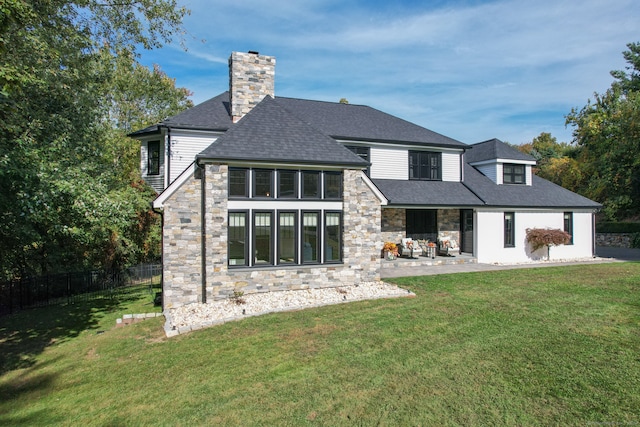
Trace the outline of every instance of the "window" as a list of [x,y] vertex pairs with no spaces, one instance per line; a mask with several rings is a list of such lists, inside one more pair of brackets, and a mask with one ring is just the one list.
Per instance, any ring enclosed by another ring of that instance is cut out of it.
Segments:
[[149,141],[147,146],[148,150],[148,156],[147,175],[160,175],[160,141]]
[[257,169],[253,171],[253,197],[264,198],[272,198],[274,193],[273,192],[273,170],[265,170]]
[[324,199],[342,199],[342,173],[338,172],[324,172]]
[[277,198],[298,198],[298,175],[297,171],[287,170],[278,170],[278,191]]
[[302,226],[303,244],[303,263],[317,263],[320,261],[318,257],[318,247],[320,242],[319,235],[319,226],[318,222],[319,216],[319,212],[303,212],[303,222]]
[[230,266],[244,266],[248,265],[248,260],[247,256],[248,250],[247,242],[248,238],[248,231],[246,226],[247,212],[229,212],[228,229],[228,262]]
[[407,237],[411,237],[414,239],[423,239],[436,240],[438,231],[437,228],[437,210],[433,209],[428,210],[420,209],[406,209],[406,229]]
[[297,237],[296,232],[297,216],[297,212],[279,212],[278,229],[278,264],[293,264],[297,263],[297,252],[296,248]]
[[[346,148],[353,152],[355,154],[362,158],[364,160],[368,162],[370,162],[370,148],[368,147],[354,146],[346,146]],[[370,167],[368,167],[366,171],[367,176],[371,175],[370,174]]]
[[525,184],[525,165],[511,164],[503,164],[503,184]]
[[409,179],[414,180],[442,180],[441,153],[435,152],[409,151]]
[[573,213],[571,212],[564,212],[564,231],[571,235],[571,238],[568,244],[573,246]]
[[342,239],[341,214],[340,212],[325,212],[325,238],[324,249],[325,247],[324,259],[326,263],[335,262],[339,262],[341,258]]
[[316,171],[302,171],[303,181],[302,198],[320,198],[320,183],[319,178],[320,174]]
[[248,197],[248,169],[233,168],[229,170],[229,197]]
[[504,212],[504,247],[515,247],[515,229],[514,225],[515,219],[515,212]]
[[272,216],[272,212],[254,212],[254,234],[254,252],[255,254],[254,265],[273,265],[273,239]]

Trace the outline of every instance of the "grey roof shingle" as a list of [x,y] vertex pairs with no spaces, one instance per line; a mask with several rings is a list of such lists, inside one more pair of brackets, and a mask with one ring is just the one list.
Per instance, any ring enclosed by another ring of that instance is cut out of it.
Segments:
[[[393,142],[397,143],[410,142],[415,144],[461,148],[466,148],[466,144],[386,113],[367,106],[326,102],[282,97],[276,97],[277,104],[302,121],[328,136],[338,139],[347,139]],[[158,132],[160,127],[206,130],[227,130],[234,126],[229,116],[229,93],[225,92],[221,94],[153,126],[131,133],[130,136],[140,136],[145,134]]]
[[526,161],[535,161],[535,158],[520,151],[499,140],[499,139],[493,139],[478,143],[468,146],[469,150],[465,154],[466,162],[471,163],[496,159],[504,159]]
[[497,185],[487,177],[471,166],[466,164],[464,169],[465,185],[478,196],[485,206],[504,207],[560,208],[585,208],[594,209],[601,208],[600,204],[537,176],[533,175],[532,185]]
[[432,181],[377,179],[372,179],[373,182],[389,201],[389,205],[410,205],[430,207],[440,206],[455,207],[464,207],[483,206],[482,202],[463,184],[459,182]]
[[131,133],[130,136],[139,136],[150,133],[155,133],[159,131],[160,127],[218,131],[225,131],[231,127],[232,123],[229,112],[229,96],[227,91],[219,95],[182,112],[159,123],[138,131]]
[[325,102],[283,97],[277,97],[276,101],[299,118],[320,130],[327,135],[337,139],[354,139],[362,141],[381,141],[394,143],[403,143],[408,142],[416,144],[461,148],[467,148],[466,144],[368,106],[360,105]]
[[237,160],[248,160],[252,161],[340,165],[345,166],[366,167],[370,164],[353,153],[341,144],[300,120],[287,110],[283,108],[271,97],[267,96],[245,116],[207,148],[196,157],[202,159]]

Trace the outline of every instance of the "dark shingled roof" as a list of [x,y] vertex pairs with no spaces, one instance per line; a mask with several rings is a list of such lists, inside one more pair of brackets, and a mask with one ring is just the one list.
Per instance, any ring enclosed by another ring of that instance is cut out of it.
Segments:
[[293,98],[277,97],[276,101],[285,108],[302,120],[317,128],[324,133],[337,139],[352,139],[364,141],[378,141],[402,143],[407,142],[435,146],[441,146],[467,149],[468,145],[407,121],[367,106],[307,100]]
[[353,153],[341,144],[300,120],[278,104],[273,98],[267,96],[246,115],[223,135],[196,157],[202,159],[231,160],[246,160],[272,162],[320,164],[325,164],[347,166],[366,167],[370,164]]
[[466,164],[464,169],[465,185],[483,201],[485,206],[506,207],[556,208],[601,208],[600,204],[537,176],[533,175],[532,185],[497,185],[487,177],[471,166]]
[[232,123],[229,112],[229,95],[227,91],[219,95],[167,119],[157,124],[135,132],[131,133],[130,136],[140,136],[144,134],[159,132],[160,127],[217,131],[225,131],[231,127]]
[[[469,147],[463,143],[399,118],[367,106],[278,97],[274,99],[277,104],[302,121],[328,136],[338,139],[366,140],[399,143],[407,142],[425,145],[464,148]],[[233,127],[229,112],[229,93],[225,92],[217,96],[157,124],[129,134],[134,137],[158,132],[161,127],[188,129],[225,131]]]
[[495,159],[504,159],[526,161],[535,161],[535,158],[520,151],[497,139],[492,139],[487,141],[482,142],[471,145],[465,155],[466,161],[471,163]]
[[407,205],[430,206],[464,207],[483,206],[482,202],[463,184],[459,182],[404,180],[378,179],[372,179],[373,182],[389,201],[389,205]]

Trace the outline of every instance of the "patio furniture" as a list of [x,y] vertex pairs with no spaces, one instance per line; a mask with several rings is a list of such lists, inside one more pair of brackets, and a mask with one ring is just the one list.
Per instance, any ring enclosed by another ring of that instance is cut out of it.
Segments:
[[445,256],[454,256],[460,254],[460,250],[459,246],[455,240],[451,239],[452,240],[443,240],[439,241],[438,246],[438,254]]
[[401,244],[397,246],[399,251],[400,256],[407,256],[411,258],[417,257],[422,254],[422,248],[411,238],[403,238]]

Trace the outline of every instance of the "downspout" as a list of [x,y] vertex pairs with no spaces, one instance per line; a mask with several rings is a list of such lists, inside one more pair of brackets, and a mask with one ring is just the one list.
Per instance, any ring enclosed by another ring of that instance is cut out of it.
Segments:
[[206,269],[206,200],[206,166],[202,166],[196,159],[196,172],[200,174],[201,186],[201,291],[202,295],[201,299],[202,303],[206,303],[206,284],[207,280]]
[[166,154],[167,152],[166,164],[165,169],[166,167],[165,180],[165,188],[166,188],[170,185],[171,181],[170,175],[170,171],[171,145],[171,135],[170,128],[166,127],[167,132],[165,136],[166,144]]

